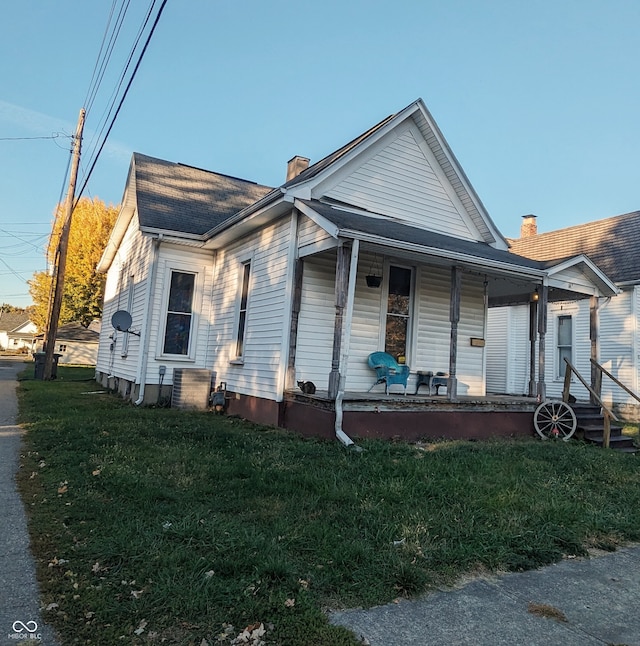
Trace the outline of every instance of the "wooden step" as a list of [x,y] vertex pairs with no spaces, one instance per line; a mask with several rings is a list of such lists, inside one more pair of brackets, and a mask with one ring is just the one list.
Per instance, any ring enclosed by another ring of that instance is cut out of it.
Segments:
[[[604,418],[600,407],[591,403],[583,402],[575,402],[570,405],[576,415],[578,436],[583,438],[587,442],[601,446],[603,445],[604,423]],[[636,453],[637,449],[634,444],[633,438],[623,435],[622,430],[623,426],[611,424],[610,430],[609,447],[617,451],[628,453]]]
[[[637,451],[632,438],[625,436],[621,436],[619,437],[610,437],[610,443],[609,448],[625,452],[634,453]],[[584,438],[587,442],[601,446],[603,445],[603,437],[602,434],[599,436],[593,436],[588,438]]]

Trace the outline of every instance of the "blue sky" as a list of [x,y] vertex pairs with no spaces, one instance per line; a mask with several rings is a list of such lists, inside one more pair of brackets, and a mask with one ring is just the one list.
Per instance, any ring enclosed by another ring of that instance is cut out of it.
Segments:
[[[316,161],[420,96],[424,100],[484,204],[504,236],[517,236],[522,215],[536,213],[541,232],[640,209],[640,140],[637,35],[640,24],[640,3],[634,0],[402,0],[393,2],[333,0],[312,3],[277,0],[169,0],[130,92],[84,194],[116,204],[121,200],[131,153],[135,151],[272,185],[283,183],[287,160],[298,153]],[[55,205],[61,197],[69,155],[68,138],[7,140],[18,137],[49,137],[54,133],[72,134],[87,94],[112,2],[23,0],[3,5],[3,34],[0,50],[0,304],[29,305],[27,279],[45,267],[44,251]],[[107,107],[148,2],[134,0],[107,73],[86,120],[83,157],[88,161]]]

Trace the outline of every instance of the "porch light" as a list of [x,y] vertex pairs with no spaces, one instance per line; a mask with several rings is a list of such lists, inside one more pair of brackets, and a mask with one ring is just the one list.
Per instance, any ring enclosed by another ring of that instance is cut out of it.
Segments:
[[539,295],[537,287],[534,292],[531,294],[531,298],[529,299],[533,302],[537,302],[539,299]]

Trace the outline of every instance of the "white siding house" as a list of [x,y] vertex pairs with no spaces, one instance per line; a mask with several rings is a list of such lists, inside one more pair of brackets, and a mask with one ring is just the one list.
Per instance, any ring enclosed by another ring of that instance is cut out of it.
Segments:
[[[343,400],[352,392],[379,399],[384,391],[366,360],[373,351],[387,351],[411,368],[406,391],[413,392],[419,371],[447,372],[447,399],[485,396],[487,387],[487,357],[484,345],[489,302],[526,297],[550,280],[566,292],[613,294],[616,288],[590,259],[578,255],[559,266],[515,256],[485,210],[423,102],[418,100],[313,165],[299,156],[290,161],[287,180],[278,189],[134,153],[121,212],[98,269],[107,273],[103,326],[96,378],[139,404],[157,402],[187,370],[206,388],[225,385],[228,410],[254,420],[304,430],[329,416],[340,438]],[[304,403],[296,399],[296,381],[312,381],[318,391]],[[116,329],[108,323],[118,311],[115,321],[132,321],[128,329]],[[369,287],[368,276],[376,274],[379,284]],[[306,404],[320,407],[301,411]]]
[[[589,300],[566,299],[549,305],[545,368],[548,395],[560,398],[564,376],[563,355],[567,356],[585,379],[590,382],[592,356],[602,366],[637,395],[640,382],[639,310],[640,262],[637,251],[640,240],[640,211],[627,214],[549,232],[538,234],[534,216],[525,216],[521,238],[510,241],[514,253],[544,262],[583,253],[602,268],[618,287],[619,293],[613,296],[599,296],[592,305]],[[490,387],[491,392],[521,393],[528,374],[528,307],[520,305],[515,307],[496,308],[489,311],[488,353],[492,357]],[[629,419],[640,419],[638,401],[605,376],[602,382],[602,400]],[[590,399],[586,389],[574,376],[571,393],[580,400]],[[595,313],[597,338],[592,340],[590,319]],[[566,339],[560,330],[564,325]],[[511,379],[515,372],[520,376],[516,379]]]

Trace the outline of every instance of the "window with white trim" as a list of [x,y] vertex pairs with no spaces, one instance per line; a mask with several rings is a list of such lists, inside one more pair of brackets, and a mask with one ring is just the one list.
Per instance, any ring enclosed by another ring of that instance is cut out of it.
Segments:
[[251,269],[251,262],[246,262],[242,264],[241,285],[239,299],[239,305],[237,329],[236,340],[236,358],[240,358],[244,357],[248,302],[249,288]]
[[193,320],[193,306],[195,291],[195,283],[196,275],[193,273],[171,270],[171,274],[163,346],[163,354],[188,356],[190,345]]
[[385,329],[385,351],[396,359],[407,356],[410,330],[412,303],[412,269],[391,265],[389,268],[388,289]]
[[557,363],[558,367],[557,371],[558,377],[564,377],[566,367],[565,358],[572,363],[573,329],[573,319],[571,315],[561,315],[557,317]]

